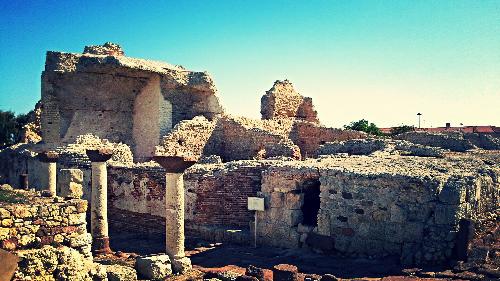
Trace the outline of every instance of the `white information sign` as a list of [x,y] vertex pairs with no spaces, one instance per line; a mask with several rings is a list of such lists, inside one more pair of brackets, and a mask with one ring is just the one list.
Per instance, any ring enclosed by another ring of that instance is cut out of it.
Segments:
[[248,197],[248,210],[263,211],[265,210],[264,203],[264,198],[254,197]]

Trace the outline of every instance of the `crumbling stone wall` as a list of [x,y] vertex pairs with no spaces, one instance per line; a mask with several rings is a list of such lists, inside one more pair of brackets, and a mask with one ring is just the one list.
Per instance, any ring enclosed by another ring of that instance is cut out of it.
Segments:
[[279,156],[285,156],[300,159],[300,149],[285,135],[262,129],[252,124],[245,124],[244,118],[224,118],[220,124],[223,133],[222,158],[226,161],[246,159],[262,159]]
[[188,71],[181,67],[163,63],[125,57],[118,45],[108,44],[103,46],[95,46],[87,47],[84,54],[73,54],[57,52],[47,52],[45,69],[42,75],[42,135],[46,143],[72,142],[81,134],[91,133],[114,142],[122,142],[130,146],[138,160],[145,160],[152,155],[155,146],[163,135],[170,131],[171,127],[181,121],[200,115],[211,118],[223,111],[215,94],[216,90],[211,78],[207,73]]
[[293,122],[293,127],[291,128],[289,137],[300,149],[303,158],[311,157],[315,156],[319,147],[327,142],[343,141],[351,139],[363,139],[367,137],[366,133],[357,131],[324,127],[310,122],[299,122]]
[[37,102],[33,111],[28,114],[28,124],[24,125],[22,131],[21,142],[26,143],[37,143],[41,141],[41,101]]
[[63,281],[80,280],[90,281],[97,280],[108,280],[107,277],[106,267],[96,263],[93,263],[91,259],[87,259],[74,249],[69,247],[55,247],[46,245],[38,249],[29,249],[16,251],[16,255],[20,258],[19,266],[14,275],[14,280],[65,280]]
[[[108,166],[108,205],[111,209],[119,211],[122,210],[143,214],[148,214],[154,216],[165,217],[165,173],[164,169],[158,166],[140,166],[130,167]],[[113,216],[112,212],[108,212],[108,216]]]
[[262,159],[279,156],[286,156],[298,159],[300,158],[300,153],[299,149],[291,140],[286,137],[286,128],[280,122],[255,120],[247,118],[230,116],[225,115],[210,121],[202,117],[198,117],[188,121],[184,121],[174,128],[171,134],[165,137],[160,146],[157,147],[157,153],[169,155],[193,155],[199,158],[202,155],[219,155],[224,161],[228,161],[248,159]]
[[291,82],[287,80],[282,81],[276,80],[272,88],[261,98],[261,109],[262,119],[275,119],[290,118],[309,121],[310,122],[319,123],[317,113],[314,109],[311,98],[302,96],[295,91]]
[[157,153],[172,155],[193,155],[197,157],[215,155],[219,155],[225,161],[252,159],[264,159],[281,156],[290,157],[296,159],[315,156],[318,148],[326,142],[339,141],[357,138],[366,138],[366,134],[361,132],[323,127],[317,124],[309,122],[284,119],[274,120],[257,120],[248,118],[223,115],[212,121],[199,117],[181,122],[173,129],[172,133],[166,136],[157,148]]
[[436,147],[425,146],[401,140],[383,139],[352,139],[347,141],[335,142],[328,142],[320,146],[316,152],[318,156],[340,154],[345,153],[351,155],[395,155],[395,154],[408,156],[431,157],[444,157],[446,150]]
[[470,133],[464,133],[464,139],[468,140],[470,142],[475,146],[486,150],[500,150],[500,136],[496,136],[488,134]]
[[262,173],[262,185],[261,189],[265,202],[266,211],[262,212],[257,212],[258,218],[257,236],[261,244],[287,248],[300,248],[301,234],[311,231],[313,227],[303,225],[304,215],[301,209],[304,203],[304,188],[308,182],[314,181],[319,179],[319,170],[315,167],[310,167],[302,166],[298,163],[296,169],[285,166],[277,166],[271,167]]
[[29,182],[29,187],[37,190],[41,190],[48,186],[47,164],[41,162],[35,158],[36,154],[32,150],[32,144],[17,144],[0,151],[0,178],[2,179],[2,183],[6,183],[16,188],[20,188],[23,187],[23,177],[27,175]]
[[214,135],[214,130],[217,124],[217,120],[211,121],[201,116],[199,116],[189,120],[182,121],[175,126],[171,133],[164,137],[160,144],[157,148],[156,153],[164,155],[191,156],[195,156],[199,157],[204,154],[207,155],[215,154],[216,155],[221,153],[221,149],[218,147],[220,141],[219,137],[220,133]]
[[451,151],[464,152],[471,149],[476,148],[471,142],[464,138],[463,134],[459,132],[445,133],[434,133],[414,131],[400,134],[395,137],[396,139],[405,140],[410,142],[428,146],[439,147],[451,150]]
[[[498,208],[499,195],[498,169],[492,168],[485,172],[480,160],[471,158],[448,160],[433,158],[405,157],[378,157],[353,156],[327,158],[315,163],[299,164],[292,162],[281,167],[273,167],[263,172],[262,192],[266,200],[266,212],[259,213],[261,224],[257,227],[261,243],[290,248],[301,247],[311,247],[327,252],[338,251],[347,255],[381,257],[389,255],[399,256],[404,264],[442,263],[451,258],[457,250],[456,236],[461,230],[458,223],[463,219],[472,219],[478,214]],[[317,219],[317,227],[304,225],[301,207],[304,203],[300,190],[302,183],[317,179],[320,181],[320,206]]]
[[54,199],[50,198],[37,198],[28,203],[20,203],[14,204],[0,203],[0,218],[1,222],[0,233],[0,244],[1,248],[9,251],[36,248],[43,245],[56,244],[61,244],[76,250],[86,257],[91,257],[91,237],[86,228],[86,219],[87,201],[78,199],[66,200],[62,200],[59,197]]

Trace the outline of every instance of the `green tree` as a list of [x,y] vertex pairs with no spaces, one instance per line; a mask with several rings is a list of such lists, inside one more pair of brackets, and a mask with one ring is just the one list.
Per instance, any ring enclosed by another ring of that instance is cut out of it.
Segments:
[[370,123],[368,120],[362,119],[361,120],[352,122],[348,125],[345,125],[344,128],[347,129],[359,131],[362,131],[372,135],[381,135],[381,131],[380,130],[374,123]]
[[11,111],[4,111],[0,110],[0,149],[5,147],[16,143],[20,141],[24,125],[26,125],[29,121],[29,114],[20,114],[17,116]]
[[415,131],[415,126],[405,125],[399,125],[401,126],[393,127],[391,129],[391,135],[396,135],[407,132],[411,131]]

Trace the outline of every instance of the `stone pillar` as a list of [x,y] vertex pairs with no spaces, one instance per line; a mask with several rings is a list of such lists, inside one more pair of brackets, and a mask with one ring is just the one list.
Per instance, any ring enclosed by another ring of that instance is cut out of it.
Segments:
[[112,151],[109,149],[99,149],[97,150],[87,150],[86,153],[92,163],[91,198],[91,232],[93,240],[92,247],[94,253],[99,254],[112,252],[109,245],[108,220],[107,219],[107,172],[106,161],[112,157]]
[[166,252],[170,257],[174,272],[182,273],[191,268],[191,262],[189,258],[185,257],[184,246],[185,237],[184,234],[184,193],[183,174],[186,169],[196,163],[193,159],[188,159],[183,157],[171,156],[155,156],[154,160],[160,164],[166,171]]
[[56,189],[57,179],[56,181],[57,173],[57,163],[59,156],[56,152],[40,152],[42,153],[38,153],[37,157],[40,162],[46,163],[47,170],[48,182],[47,190],[43,191],[45,192],[47,196],[54,197],[56,196]]

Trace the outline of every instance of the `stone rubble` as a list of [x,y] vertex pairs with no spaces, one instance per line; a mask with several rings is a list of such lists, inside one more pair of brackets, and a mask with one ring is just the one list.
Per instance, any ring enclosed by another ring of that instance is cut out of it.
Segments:
[[426,146],[401,140],[383,139],[353,139],[351,140],[336,142],[328,142],[323,145],[321,145],[317,152],[317,156],[325,155],[329,155],[345,153],[349,155],[370,155],[376,153],[380,155],[389,155],[396,154],[412,156],[427,157],[444,157],[444,153],[448,151],[437,147]]
[[136,260],[135,268],[136,268],[138,274],[144,278],[154,280],[163,280],[172,274],[172,266],[170,262],[170,258],[166,255],[150,255],[152,256],[138,257]]

